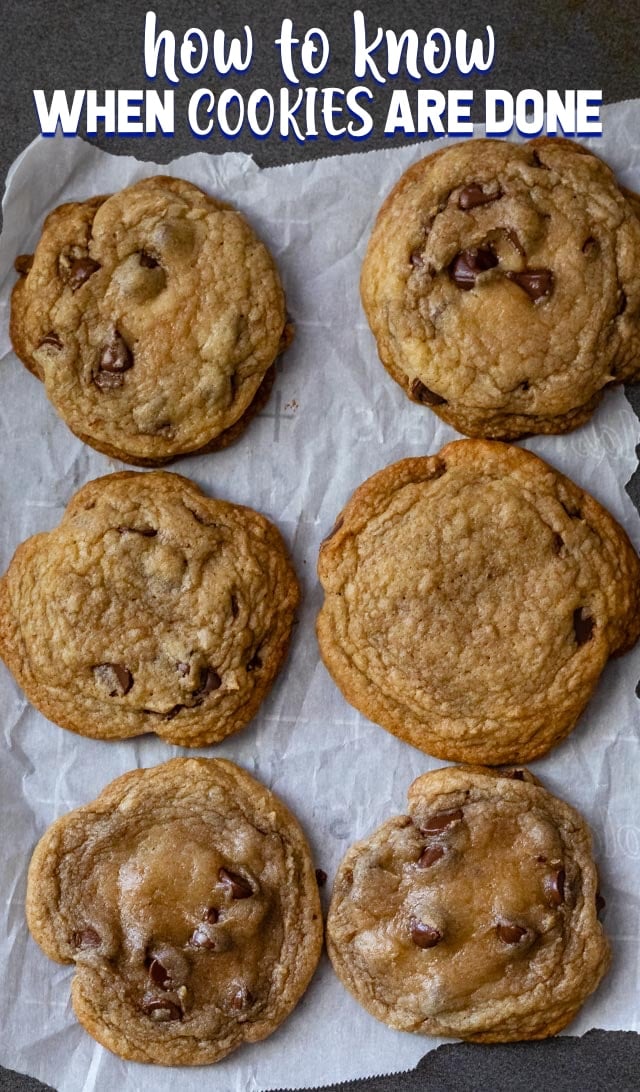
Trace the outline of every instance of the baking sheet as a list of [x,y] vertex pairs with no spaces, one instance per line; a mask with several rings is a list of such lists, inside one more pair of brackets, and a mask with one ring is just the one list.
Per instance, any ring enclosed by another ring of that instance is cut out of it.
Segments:
[[[283,278],[297,338],[280,366],[270,402],[237,444],[222,453],[180,460],[172,468],[194,479],[209,494],[253,506],[274,519],[288,541],[303,588],[304,601],[287,665],[252,725],[216,748],[190,752],[149,737],[114,744],[83,739],[53,725],[28,705],[8,672],[0,664],[0,954],[5,976],[0,998],[0,1063],[39,1078],[62,1092],[119,1089],[123,1092],[186,1092],[201,1085],[231,1092],[310,1086],[410,1068],[441,1041],[395,1032],[374,1020],[345,992],[324,957],[310,988],[290,1018],[264,1043],[247,1046],[212,1068],[172,1070],[124,1062],[93,1042],[73,1017],[69,996],[72,968],[51,963],[27,934],[23,908],[28,860],[37,839],[54,818],[94,798],[109,780],[137,766],[149,766],[186,753],[230,757],[268,784],[295,811],[309,838],[318,865],[330,875],[322,897],[326,908],[333,874],[348,845],[405,808],[406,787],[421,772],[441,765],[370,723],[346,703],[319,661],[313,626],[321,598],[314,570],[319,544],[353,489],[375,470],[402,457],[434,452],[457,434],[428,411],[411,403],[381,368],[358,298],[359,270],[376,209],[406,166],[446,141],[261,170],[247,156],[197,154],[160,166],[110,155],[76,139],[37,139],[16,161],[8,175],[0,249],[0,567],[5,570],[17,545],[30,534],[56,526],[71,495],[86,481],[123,467],[75,439],[52,409],[40,385],[12,354],[8,332],[13,257],[34,248],[45,214],[58,203],[116,189],[157,172],[184,177],[241,208],[275,255]],[[637,789],[639,648],[608,666],[592,703],[569,739],[531,767],[549,788],[579,808],[593,827],[606,904],[605,923],[614,948],[613,970],[567,1031],[577,1036],[592,1027],[639,1030],[640,796]],[[640,548],[640,520],[624,488],[637,466],[640,425],[621,388],[609,393],[591,423],[567,437],[539,437],[525,442],[607,505]],[[604,137],[586,143],[610,162],[624,184],[640,190],[640,104],[636,101],[603,108]]]

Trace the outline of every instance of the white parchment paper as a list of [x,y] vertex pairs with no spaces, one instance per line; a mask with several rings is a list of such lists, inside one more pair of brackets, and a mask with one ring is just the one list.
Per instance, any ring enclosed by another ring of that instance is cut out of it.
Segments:
[[[314,572],[319,544],[354,488],[372,472],[402,457],[434,452],[457,435],[427,410],[411,403],[383,371],[358,300],[359,269],[374,217],[383,197],[407,165],[442,143],[379,151],[260,171],[247,156],[197,154],[160,166],[109,155],[76,139],[37,139],[18,159],[8,175],[0,250],[0,566],[6,568],[17,545],[29,535],[56,526],[71,495],[86,481],[121,467],[75,439],[47,401],[42,387],[11,352],[8,330],[13,258],[34,248],[45,213],[60,202],[111,191],[159,171],[189,179],[242,209],[277,258],[297,332],[267,406],[236,445],[221,453],[181,460],[172,468],[192,478],[210,494],[253,506],[274,519],[289,544],[305,593],[289,660],[268,700],[250,726],[218,747],[197,753],[232,758],[266,783],[294,810],[308,834],[318,865],[329,873],[325,904],[336,867],[350,844],[405,807],[406,789],[414,777],[439,764],[366,720],[346,703],[319,661],[313,626],[321,595]],[[95,797],[108,781],[134,767],[154,765],[183,752],[152,737],[112,744],[81,738],[54,726],[28,705],[8,672],[0,665],[0,955],[4,972],[0,1001],[0,1063],[47,1081],[61,1092],[118,1089],[122,1092],[186,1092],[201,1086],[233,1092],[307,1086],[411,1068],[438,1041],[392,1031],[369,1016],[342,988],[325,957],[305,997],[285,1024],[266,1042],[243,1048],[213,1068],[172,1070],[126,1063],[97,1045],[74,1019],[68,995],[73,969],[49,962],[27,933],[23,907],[28,861],[35,843],[51,820]],[[640,674],[640,649],[608,665],[596,695],[572,736],[533,767],[548,787],[579,808],[593,827],[607,905],[605,922],[615,950],[612,971],[569,1029],[576,1036],[591,1028],[640,1029],[639,965],[640,909],[640,797],[637,774],[640,706],[634,690]],[[624,488],[636,467],[640,425],[620,388],[609,393],[591,423],[570,436],[533,439],[525,443],[589,490],[611,510],[640,548],[640,520]],[[640,103],[604,108],[604,137],[590,143],[618,172],[622,183],[640,190]]]

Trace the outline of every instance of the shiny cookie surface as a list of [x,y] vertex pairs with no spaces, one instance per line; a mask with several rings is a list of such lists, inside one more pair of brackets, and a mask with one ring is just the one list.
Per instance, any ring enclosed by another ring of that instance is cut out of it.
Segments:
[[610,961],[609,947],[596,913],[602,905],[588,828],[576,811],[550,794],[525,770],[491,770],[478,767],[440,769],[417,778],[409,790],[408,815],[393,818],[347,852],[336,877],[327,925],[328,951],[341,981],[375,1017],[400,1030],[493,1042],[547,1037],[568,1024],[605,973]]
[[543,138],[521,144],[479,139],[453,145],[418,162],[404,174],[381,208],[362,269],[362,299],[384,366],[414,401],[431,407],[442,419],[469,436],[508,439],[527,434],[565,432],[587,421],[607,386],[635,378],[640,371],[640,225],[637,198],[620,190],[609,167],[584,148],[570,140]]
[[90,482],[74,495],[58,528],[31,538],[19,547],[0,585],[0,653],[31,702],[49,719],[80,734],[102,739],[117,739],[153,732],[170,742],[185,746],[205,746],[241,729],[252,718],[272,684],[286,653],[299,596],[296,577],[279,533],[267,519],[251,509],[207,497],[188,479],[164,471],[147,473],[123,472]]
[[75,1013],[88,1032],[109,1049],[127,1059],[170,1065],[195,1065],[215,1062],[243,1044],[264,1039],[285,1019],[306,988],[317,963],[322,945],[322,921],[317,887],[308,846],[294,817],[271,792],[234,764],[223,760],[177,759],[152,769],[132,771],[109,784],[95,801],[55,821],[38,844],[30,866],[27,899],[28,922],[32,935],[51,959],[76,965],[71,991]]

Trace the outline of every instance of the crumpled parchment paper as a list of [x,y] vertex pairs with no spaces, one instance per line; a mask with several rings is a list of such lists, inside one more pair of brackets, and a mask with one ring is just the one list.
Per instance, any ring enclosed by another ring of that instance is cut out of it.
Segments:
[[[353,489],[376,469],[405,456],[433,453],[456,434],[427,410],[411,403],[382,369],[358,300],[359,269],[376,211],[396,179],[411,162],[444,143],[395,148],[259,171],[248,156],[196,154],[160,167],[108,154],[76,139],[38,139],[20,155],[8,175],[0,250],[0,566],[5,569],[17,545],[30,534],[56,526],[71,495],[86,481],[121,467],[74,438],[11,350],[8,332],[13,258],[34,248],[45,213],[63,201],[111,191],[158,171],[187,178],[242,209],[272,251],[283,277],[297,338],[280,366],[271,401],[237,444],[222,453],[180,460],[172,468],[196,480],[208,493],[258,508],[277,522],[289,545],[305,592],[289,660],[271,695],[249,727],[220,746],[196,753],[229,757],[263,780],[295,811],[310,840],[318,866],[328,872],[325,906],[335,870],[348,845],[405,808],[405,792],[413,777],[440,764],[369,723],[346,703],[319,661],[313,625],[321,597],[314,570],[319,544]],[[68,995],[73,970],[50,962],[28,935],[23,911],[27,866],[35,842],[54,818],[94,798],[108,781],[134,767],[154,765],[183,752],[152,737],[110,744],[78,737],[55,726],[30,707],[6,670],[0,666],[0,955],[4,969],[0,1003],[0,1063],[44,1080],[62,1092],[186,1092],[202,1085],[231,1092],[310,1086],[410,1068],[438,1041],[396,1032],[375,1021],[346,993],[324,958],[309,990],[289,1020],[267,1041],[244,1048],[206,1071],[127,1064],[96,1044],[75,1020]],[[598,690],[574,734],[533,767],[547,787],[578,807],[592,825],[607,904],[605,922],[615,950],[612,971],[569,1029],[575,1036],[591,1028],[640,1029],[640,888],[640,797],[637,772],[640,707],[634,691],[640,672],[639,649],[608,665]],[[591,423],[569,436],[536,438],[525,442],[605,503],[640,547],[640,520],[624,488],[636,467],[640,425],[620,388],[609,393]],[[640,103],[604,107],[604,137],[589,142],[617,171],[622,183],[640,190]]]

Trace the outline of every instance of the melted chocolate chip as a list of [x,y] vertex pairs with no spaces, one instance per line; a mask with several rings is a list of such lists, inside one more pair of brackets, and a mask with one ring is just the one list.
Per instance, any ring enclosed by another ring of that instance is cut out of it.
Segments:
[[109,340],[102,348],[99,360],[99,371],[108,373],[119,374],[128,370],[133,366],[133,357],[131,351],[119,331],[114,331]]
[[502,192],[499,188],[496,192],[486,194],[481,186],[475,182],[466,187],[460,192],[458,200],[458,205],[461,210],[467,211],[479,206],[494,202],[503,196]]
[[529,269],[521,272],[508,271],[506,276],[526,292],[530,299],[534,302],[551,294],[554,282],[553,273],[547,269]]
[[152,269],[158,267],[160,263],[145,250],[141,250],[139,253],[139,259],[141,267]]
[[101,939],[96,930],[91,927],[87,926],[73,933],[72,940],[75,947],[81,949],[87,949],[100,947]]
[[320,869],[316,869],[315,872],[316,880],[319,887],[323,887],[326,883],[327,879],[327,874],[324,870]]
[[47,346],[54,348],[59,349],[63,348],[63,343],[55,331],[49,331],[41,340],[38,345],[38,349]]
[[168,998],[145,1000],[142,1005],[143,1012],[155,1021],[164,1022],[182,1019],[182,1012],[178,1005],[177,1005]]
[[219,881],[231,895],[232,899],[244,899],[252,896],[253,890],[250,884],[245,878],[238,874],[221,867],[218,874]]
[[517,944],[527,933],[527,929],[515,924],[501,923],[496,926],[497,934],[500,940],[507,944]]
[[259,650],[257,649],[247,664],[246,667],[247,672],[252,672],[262,667],[262,660],[259,654]]
[[520,769],[514,769],[516,770],[509,771],[507,775],[511,780],[525,781],[524,771]]
[[249,1007],[254,1001],[253,995],[244,987],[240,987],[233,995],[231,999],[231,1007],[237,1011],[241,1011]]
[[116,663],[103,663],[93,667],[94,674],[97,678],[107,689],[110,696],[124,696],[130,691],[133,685],[133,677],[131,673],[124,665]]
[[418,867],[422,869],[429,868],[444,856],[444,848],[438,845],[434,845],[425,847],[420,856],[417,863]]
[[198,926],[194,931],[189,941],[189,945],[193,947],[206,949],[212,951],[217,947],[215,938],[211,936],[205,926]]
[[154,984],[164,990],[171,989],[172,985],[171,977],[165,968],[157,958],[153,958],[150,963],[148,969],[149,976]]
[[88,257],[84,257],[75,260],[71,263],[67,277],[67,282],[72,292],[77,291],[95,272],[101,268],[99,263]]
[[511,228],[505,230],[506,237],[519,255],[523,257],[525,256],[525,250],[515,230]]
[[577,608],[573,613],[573,626],[576,642],[579,648],[591,639],[594,628],[594,619],[584,612],[584,608]]
[[410,929],[412,942],[418,947],[422,949],[428,949],[433,947],[439,943],[443,936],[437,928],[414,919],[413,918]]
[[459,288],[466,291],[474,288],[476,277],[480,274],[498,265],[498,258],[490,246],[476,248],[470,248],[459,253],[450,264],[449,271],[450,277]]
[[212,924],[216,924],[219,919],[219,912],[217,908],[213,907],[208,907],[203,917],[203,921]]
[[232,618],[235,619],[238,617],[239,611],[239,607],[238,600],[235,594],[232,593],[230,597],[230,603]]
[[565,870],[561,868],[545,878],[544,887],[546,897],[549,904],[555,907],[559,906],[564,902],[565,894]]
[[14,264],[15,271],[24,277],[29,272],[33,264],[34,255],[30,254],[24,254],[16,257]]
[[412,381],[410,391],[413,399],[427,405],[436,406],[446,404],[446,399],[430,389],[417,378]]
[[463,813],[461,808],[456,809],[450,809],[434,814],[421,829],[424,834],[441,832],[453,824],[463,819]]
[[203,677],[201,685],[195,694],[196,697],[205,696],[220,688],[222,681],[221,677],[212,667],[208,667]]

